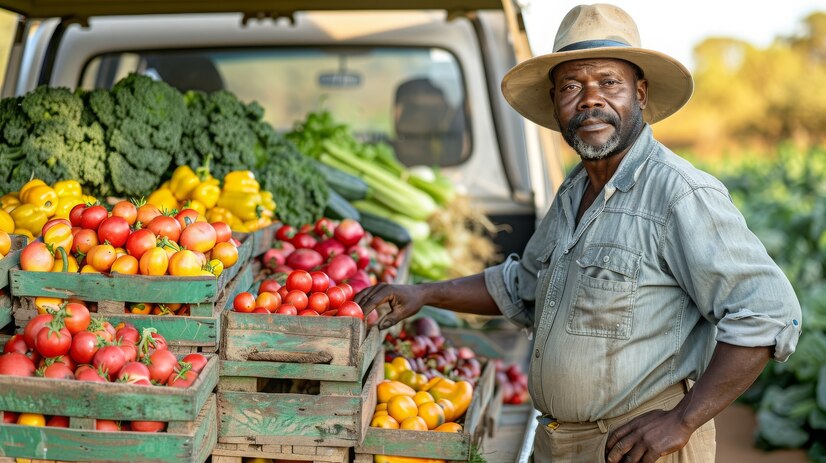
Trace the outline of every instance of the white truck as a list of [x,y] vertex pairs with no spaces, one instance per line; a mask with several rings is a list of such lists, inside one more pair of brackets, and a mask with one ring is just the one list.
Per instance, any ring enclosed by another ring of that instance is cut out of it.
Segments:
[[555,137],[521,118],[501,96],[500,81],[507,70],[529,52],[518,7],[510,0],[418,0],[399,2],[312,0],[142,0],[2,0],[0,6],[20,15],[1,95],[21,95],[42,84],[88,89],[108,87],[132,71],[164,80],[179,89],[229,90],[245,101],[257,100],[266,110],[265,117],[277,129],[287,131],[310,111],[325,109],[352,128],[361,139],[390,141],[403,164],[438,165],[503,231],[495,238],[501,254],[520,251],[545,211],[562,177],[562,165]]

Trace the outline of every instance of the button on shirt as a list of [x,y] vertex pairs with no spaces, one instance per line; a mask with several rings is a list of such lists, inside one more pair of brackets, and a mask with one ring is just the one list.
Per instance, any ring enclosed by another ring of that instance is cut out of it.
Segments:
[[535,407],[561,421],[593,421],[625,414],[684,378],[697,379],[708,363],[717,341],[739,346],[773,346],[775,360],[785,361],[795,348],[802,327],[800,306],[789,282],[751,231],[721,182],[691,165],[655,140],[648,125],[577,226],[575,218],[588,178],[581,165],[574,169],[561,186],[555,200],[520,257],[511,254],[502,264],[485,270],[486,287],[506,317],[535,331],[535,348],[529,375],[529,386]]

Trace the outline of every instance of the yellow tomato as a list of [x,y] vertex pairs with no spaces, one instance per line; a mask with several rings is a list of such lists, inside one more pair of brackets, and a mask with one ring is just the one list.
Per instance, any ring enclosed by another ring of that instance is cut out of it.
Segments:
[[400,423],[410,417],[418,416],[418,408],[412,397],[405,395],[398,395],[390,399],[387,410],[390,416]]
[[462,425],[454,422],[447,422],[433,429],[438,432],[450,432],[459,433],[463,431]]
[[[79,265],[75,257],[70,254],[67,254],[67,265],[66,272],[71,273],[77,273],[79,270]],[[63,261],[60,253],[55,253],[55,261],[51,271],[54,272],[63,272]]]
[[134,256],[128,255],[123,255],[116,258],[111,267],[110,272],[114,273],[118,273],[126,275],[134,275],[138,273],[139,267],[139,262]]
[[45,426],[46,421],[44,415],[40,414],[30,413],[20,413],[17,420],[17,425],[34,426]]
[[400,429],[410,430],[427,431],[429,426],[426,424],[424,419],[418,416],[414,416],[406,419],[400,423]]
[[64,302],[64,300],[59,298],[47,297],[40,296],[34,298],[34,304],[37,310],[38,314],[48,313],[48,311],[57,311]]
[[169,265],[169,258],[164,248],[156,247],[145,252],[141,257],[139,261],[139,272],[143,275],[165,275]]
[[419,406],[425,403],[431,402],[435,402],[435,401],[431,394],[425,391],[420,391],[415,394],[413,398],[415,403]]
[[441,406],[440,406],[434,402],[428,402],[419,406],[418,411],[418,416],[425,422],[427,429],[434,429],[442,425],[445,421],[445,416],[444,411]]
[[200,275],[202,266],[197,257],[191,250],[182,250],[175,253],[169,258],[168,265],[168,271],[170,275],[177,276],[196,276]]
[[375,427],[387,429],[399,429],[399,423],[392,417],[388,415],[382,415],[376,417],[372,419],[370,426]]
[[398,381],[382,381],[377,387],[378,402],[385,403],[389,402],[392,397],[399,395],[406,395],[412,398],[417,392],[405,384]]
[[218,260],[222,263],[224,268],[228,268],[234,265],[238,259],[238,249],[232,243],[226,242],[221,242],[216,244],[215,244],[211,251],[211,257]]
[[0,255],[4,256],[8,254],[11,248],[11,238],[8,232],[0,230]]

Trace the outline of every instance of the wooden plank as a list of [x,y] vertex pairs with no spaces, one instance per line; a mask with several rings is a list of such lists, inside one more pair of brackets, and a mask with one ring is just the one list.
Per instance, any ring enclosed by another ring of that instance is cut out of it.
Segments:
[[221,377],[249,377],[295,379],[304,379],[326,381],[357,381],[359,377],[356,367],[342,365],[306,364],[279,362],[221,360],[220,365]]
[[11,246],[8,254],[0,259],[0,289],[6,288],[9,284],[9,274],[10,270],[18,265],[20,256],[22,249],[26,246],[27,240],[25,236],[17,234],[10,234],[11,242]]
[[476,384],[473,397],[464,419],[463,432],[471,436],[471,443],[475,445],[479,444],[484,436],[484,430],[482,426],[484,414],[491,400],[495,385],[495,366],[492,362],[488,362],[484,368],[482,374]]
[[155,386],[149,387],[118,383],[95,383],[47,378],[0,376],[0,409],[13,411],[77,417],[122,420],[190,421],[195,419],[210,396],[218,381],[218,356],[212,356],[193,385],[185,389]]
[[[329,462],[336,463],[349,463],[349,448],[343,447],[283,445],[233,444],[218,443],[213,450],[213,461],[241,462],[241,458],[253,458],[270,459],[282,461],[311,461],[315,463]],[[225,460],[216,460],[216,457],[227,459]],[[237,458],[237,460],[230,460],[230,458]]]
[[226,329],[231,330],[256,330],[265,327],[274,332],[295,334],[322,337],[326,336],[347,339],[357,336],[359,344],[363,339],[365,330],[363,321],[352,317],[300,317],[277,314],[257,314],[228,311],[226,319]]
[[8,295],[2,294],[4,295],[0,295],[0,328],[2,328],[9,324],[13,321],[12,311],[12,303],[11,299]]
[[356,449],[357,453],[388,455],[467,461],[469,457],[470,435],[463,433],[429,432],[386,429],[370,427],[362,444]]
[[366,382],[364,388],[362,395],[362,407],[360,411],[361,417],[361,427],[360,438],[357,444],[361,444],[366,435],[375,409],[377,404],[377,386],[384,378],[384,350],[380,347],[374,359],[371,373]]
[[[309,354],[326,353],[332,356],[331,365],[352,365],[351,356],[352,347],[348,340],[333,338],[326,336],[315,336],[299,333],[286,333],[279,330],[247,329],[240,329],[225,329],[227,344],[224,350],[226,360],[246,361],[251,353],[305,353]],[[306,318],[322,319],[322,317],[300,317],[285,315],[280,316],[293,319]],[[265,314],[253,314],[265,317]],[[323,317],[330,320],[334,317]]]

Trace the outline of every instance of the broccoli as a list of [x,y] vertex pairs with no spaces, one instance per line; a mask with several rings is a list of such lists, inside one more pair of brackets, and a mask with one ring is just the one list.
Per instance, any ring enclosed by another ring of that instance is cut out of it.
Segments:
[[174,88],[163,82],[153,80],[149,77],[133,73],[116,83],[110,91],[96,89],[87,95],[88,106],[103,128],[109,153],[107,160],[113,193],[126,196],[139,196],[149,193],[160,184],[175,156],[181,150],[181,138],[188,113],[183,96]]

